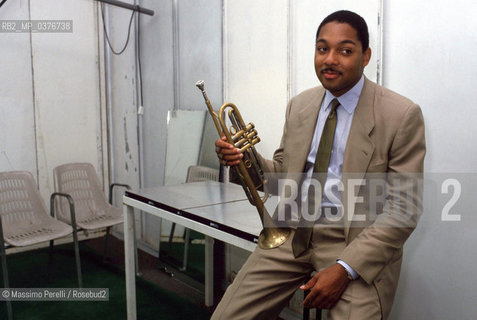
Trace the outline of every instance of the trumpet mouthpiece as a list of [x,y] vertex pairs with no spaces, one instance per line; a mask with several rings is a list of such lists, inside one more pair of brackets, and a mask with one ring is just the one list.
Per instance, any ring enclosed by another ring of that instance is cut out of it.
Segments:
[[196,86],[201,90],[204,90],[204,84],[205,84],[204,80],[200,80],[196,82]]

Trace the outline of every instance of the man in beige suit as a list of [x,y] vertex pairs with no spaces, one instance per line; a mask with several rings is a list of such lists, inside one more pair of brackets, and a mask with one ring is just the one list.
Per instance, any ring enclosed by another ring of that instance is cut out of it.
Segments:
[[[300,182],[298,212],[306,201],[318,200],[320,217],[311,224],[301,225],[293,218],[277,209],[275,219],[286,218],[292,229],[290,238],[278,248],[266,249],[257,248],[244,265],[217,307],[212,319],[275,319],[298,287],[310,291],[304,302],[305,306],[328,310],[328,319],[386,319],[390,312],[399,277],[404,243],[414,229],[422,209],[421,193],[419,188],[425,153],[424,123],[420,108],[410,100],[371,82],[362,75],[371,55],[366,23],[359,15],[348,11],[338,11],[324,19],[316,32],[315,71],[322,86],[307,90],[292,99],[287,107],[285,124],[281,144],[274,154],[273,160],[261,159],[265,171],[284,175],[287,180]],[[332,114],[336,114],[337,119],[333,127],[332,146],[323,190],[317,198],[309,200],[315,193],[302,193],[308,185],[302,183],[314,173],[322,153],[319,149]],[[216,150],[222,164],[232,166],[239,163],[243,155],[223,138],[216,141]],[[303,250],[295,245],[299,238],[306,238]],[[317,271],[310,281],[306,281],[312,271]],[[327,215],[325,209],[331,209],[332,215]]]

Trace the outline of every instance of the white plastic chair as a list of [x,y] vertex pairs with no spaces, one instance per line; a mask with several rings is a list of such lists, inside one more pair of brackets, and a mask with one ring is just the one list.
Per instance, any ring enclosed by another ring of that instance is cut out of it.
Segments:
[[189,166],[186,181],[187,183],[191,182],[210,181],[218,181],[219,179],[219,171],[220,170],[202,166]]
[[[219,181],[219,170],[207,167],[194,165],[189,167],[186,180],[186,183],[205,181],[211,180],[212,181]],[[184,249],[182,265],[179,270],[184,272],[187,268],[188,260],[189,246],[191,241],[190,236],[190,229],[186,228],[184,236]],[[174,222],[171,227],[169,238],[169,243],[171,245],[174,234],[176,224]]]
[[[112,226],[123,223],[124,222],[122,209],[111,206],[113,187],[120,186],[129,189],[129,185],[116,183],[111,184],[109,191],[109,203],[107,201],[96,172],[92,164],[88,163],[71,163],[57,166],[53,171],[55,191],[70,195],[73,199],[76,216],[76,221],[78,228],[86,231],[106,228],[104,252],[104,261],[107,257],[108,241],[109,234]],[[71,223],[68,213],[68,208],[67,204],[64,200],[57,202],[58,218],[67,223]],[[137,251],[136,249],[136,270],[138,273]]]
[[[73,222],[71,226],[59,221],[53,217],[53,210],[49,216],[46,207],[31,173],[24,171],[0,172],[0,254],[1,254],[4,283],[5,288],[9,288],[8,273],[6,258],[6,243],[10,248],[15,247],[24,247],[50,241],[50,265],[52,257],[53,240],[71,235],[73,233],[78,280],[80,289],[82,287],[81,268],[75,221],[74,210],[72,210],[69,219]],[[12,312],[10,301],[7,301],[7,310],[8,318],[12,320]],[[51,201],[57,196],[65,196],[60,194],[52,194]]]

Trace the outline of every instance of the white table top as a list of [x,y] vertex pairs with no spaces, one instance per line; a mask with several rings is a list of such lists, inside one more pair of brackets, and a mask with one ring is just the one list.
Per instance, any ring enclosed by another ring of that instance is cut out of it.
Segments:
[[[186,209],[183,214],[191,219],[196,220],[202,218],[204,224],[207,224],[215,228],[242,238],[256,243],[261,230],[262,230],[262,224],[256,208],[247,200],[216,204],[210,206]],[[265,204],[265,205],[270,214],[273,214],[277,201],[277,197],[270,197]]]
[[213,181],[205,181],[169,186],[164,186],[134,190],[130,190],[126,191],[126,196],[166,210],[171,209],[171,212],[184,209],[212,205],[220,203],[226,203],[236,201],[246,200],[247,198],[241,186],[234,184],[226,184]]
[[[252,242],[256,242],[259,234],[262,229],[262,225],[259,216],[255,207],[250,204],[242,187],[231,183],[227,184],[211,181],[206,181],[170,186],[166,186],[136,190],[128,190],[125,196],[184,217],[194,221],[239,237]],[[277,204],[277,197],[271,197],[266,201],[265,205],[270,214],[272,214]]]

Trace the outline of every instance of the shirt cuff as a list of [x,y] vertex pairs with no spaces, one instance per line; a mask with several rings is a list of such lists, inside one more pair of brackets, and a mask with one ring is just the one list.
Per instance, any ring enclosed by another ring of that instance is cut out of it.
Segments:
[[337,263],[343,266],[350,274],[353,280],[357,279],[359,276],[347,263],[341,260],[337,260]]

